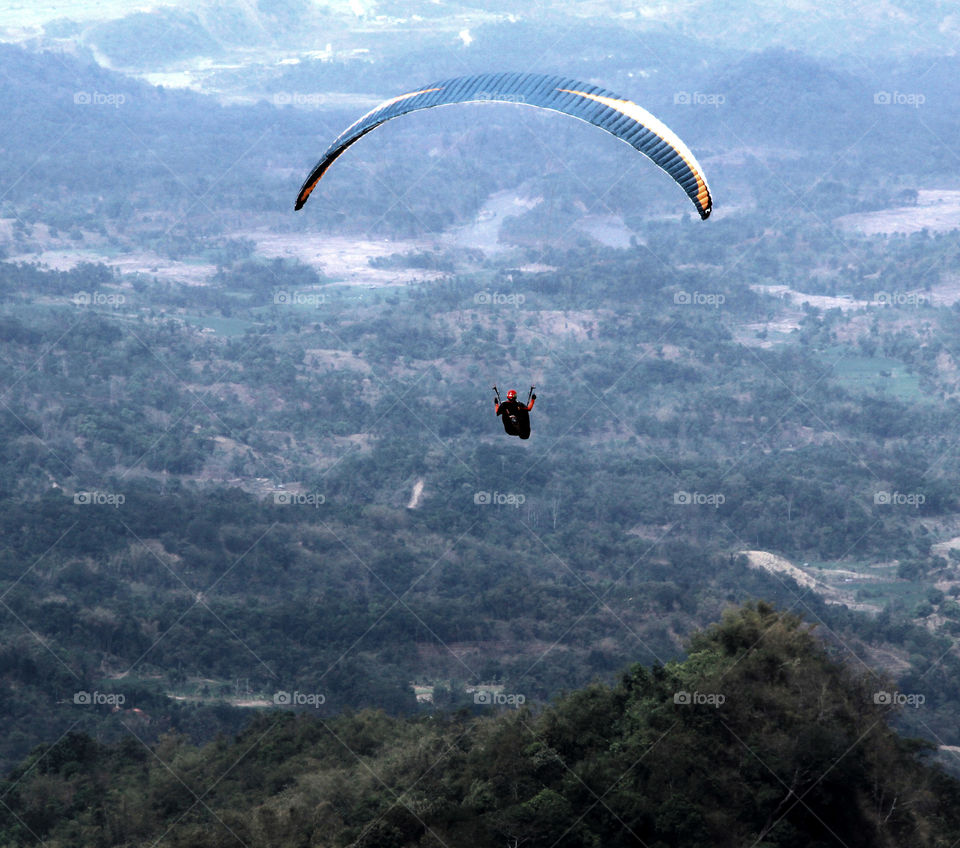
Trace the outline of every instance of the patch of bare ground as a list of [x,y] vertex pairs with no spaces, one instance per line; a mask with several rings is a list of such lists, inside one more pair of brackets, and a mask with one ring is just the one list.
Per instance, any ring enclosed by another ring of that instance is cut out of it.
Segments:
[[842,216],[834,221],[841,229],[863,233],[868,235],[907,234],[919,232],[923,230],[944,232],[960,228],[960,190],[919,190],[916,204]]
[[558,267],[540,263],[528,263],[518,267],[517,270],[526,273],[543,273],[556,271]]
[[888,301],[895,295],[907,299],[914,298],[918,304],[930,303],[937,306],[946,306],[960,301],[960,276],[930,288],[908,292],[884,292],[882,283],[878,281],[875,299],[866,300],[843,296],[830,296],[804,293],[785,285],[751,285],[753,291],[778,298],[785,307],[769,321],[744,323],[735,330],[735,337],[738,342],[751,347],[770,348],[785,336],[799,328],[804,317],[803,306],[807,304],[822,310],[839,309],[845,313],[845,321],[835,327],[837,342],[853,342],[868,334],[878,310],[884,310],[885,325],[892,331],[909,330],[922,337],[933,335],[929,313],[913,308],[897,308]]
[[10,256],[8,261],[37,263],[50,269],[62,271],[71,269],[84,262],[102,263],[111,267],[122,274],[141,273],[192,286],[206,285],[216,271],[216,266],[209,263],[188,263],[165,258],[147,251],[130,251],[115,255],[93,249],[79,249],[63,248],[43,250],[39,252]]
[[247,239],[255,242],[257,254],[266,258],[294,259],[317,270],[333,281],[330,285],[363,285],[371,288],[402,285],[419,280],[432,280],[447,276],[446,272],[415,268],[375,268],[370,266],[370,259],[386,258],[393,255],[438,249],[439,245],[430,242],[410,240],[377,240],[346,236],[337,236],[324,233],[278,233],[259,229],[233,233],[233,237]]
[[642,343],[637,346],[636,350],[641,353],[647,358],[653,358],[676,362],[681,361],[695,361],[695,357],[691,355],[691,352],[678,346],[667,343],[654,344],[650,343]]
[[955,549],[960,551],[960,536],[956,536],[931,545],[930,552],[932,556],[937,556],[949,558],[949,551]]
[[876,315],[875,309],[884,309],[884,327],[892,333],[903,331],[909,332],[922,342],[932,342],[936,337],[936,326],[931,322],[929,314],[910,308],[888,308],[878,305],[861,313],[849,314],[845,316],[845,323],[836,326],[836,339],[840,342],[855,342],[860,338],[868,334]]
[[804,571],[794,565],[784,558],[769,552],[756,550],[747,550],[738,552],[747,557],[748,564],[753,568],[763,570],[776,575],[782,575],[792,578],[801,586],[811,589],[818,589],[822,591],[826,589],[826,585],[820,583]]
[[944,537],[947,539],[954,537],[960,536],[960,513],[947,513],[934,517],[921,517],[920,522],[926,529],[936,535]]
[[837,308],[845,312],[861,309],[872,305],[871,301],[855,300],[849,297],[810,294],[796,290],[785,284],[769,285],[758,285],[751,285],[751,289],[761,294],[775,297],[781,301],[784,307],[775,317],[768,321],[747,323],[739,326],[735,332],[735,339],[746,346],[762,348],[770,348],[777,344],[782,338],[799,329],[804,316],[803,305],[808,304],[819,309],[827,310]]
[[946,272],[940,278],[938,283],[925,290],[924,294],[933,306],[950,306],[960,301],[960,274]]
[[832,570],[828,572],[818,573],[798,567],[786,559],[768,551],[740,551],[739,553],[747,557],[748,563],[751,567],[794,579],[801,587],[816,592],[826,603],[841,604],[855,610],[879,612],[880,608],[874,605],[863,603],[856,600],[854,588],[856,584],[877,579],[859,572],[848,570]]
[[[960,550],[960,514],[953,513],[929,518],[920,518],[920,524],[932,535],[941,539],[941,541],[933,543],[930,548],[930,555],[944,558],[948,563],[952,562],[950,555],[950,550]],[[960,568],[956,571],[960,575]]]
[[[459,310],[435,315],[433,321],[442,322],[452,330],[462,330],[476,322],[485,328],[498,331],[501,340],[507,341],[507,324],[516,324],[516,332],[535,337],[566,337],[577,342],[589,341],[591,332],[596,331],[600,321],[615,317],[611,310],[543,310],[519,309],[479,305],[469,309]],[[666,344],[655,347],[651,345],[638,349],[638,358],[644,354],[655,355],[655,350],[660,349],[666,358],[679,358],[682,352],[680,348]],[[528,368],[529,364],[520,364],[523,370]]]
[[780,336],[786,335],[799,328],[803,312],[798,311],[782,314],[767,322],[753,322],[741,325],[734,330],[734,339],[739,343],[749,347],[770,348],[777,344]]
[[846,311],[865,308],[874,304],[870,300],[857,300],[849,296],[837,296],[810,294],[798,291],[785,284],[767,285],[754,284],[749,287],[759,293],[774,296],[790,304],[800,306],[807,304],[822,310],[839,309]]
[[407,504],[407,509],[415,509],[419,507],[422,499],[424,488],[424,482],[423,478],[418,478],[413,487],[410,499]]
[[948,351],[943,351],[937,355],[936,364],[937,372],[944,384],[956,386],[958,381],[958,369],[956,361]]
[[827,431],[819,431],[812,427],[801,425],[783,424],[776,441],[786,450],[813,445],[820,446],[837,442],[837,438],[834,433]]
[[861,643],[856,649],[856,653],[871,669],[881,669],[893,677],[898,677],[910,670],[911,666],[907,655],[903,652],[894,651],[893,649],[869,645]]
[[606,310],[572,310],[568,311],[554,310],[541,310],[535,313],[536,324],[532,327],[528,325],[527,329],[554,337],[560,335],[568,335],[579,341],[588,340],[590,332],[596,329],[599,321],[614,314]]
[[332,349],[306,349],[305,354],[305,363],[312,368],[324,367],[330,370],[346,370],[368,374],[372,372],[371,366],[363,359],[348,351]]
[[[183,475],[180,479],[201,485],[217,485],[240,489],[261,498],[268,497],[279,490],[295,494],[303,493],[305,489],[299,480],[306,471],[321,473],[334,465],[349,453],[364,452],[371,449],[374,439],[370,434],[362,433],[344,436],[328,435],[299,441],[292,433],[284,431],[265,431],[263,437],[274,448],[266,451],[257,449],[237,439],[220,435],[212,437],[214,448],[200,472],[190,475]],[[238,470],[236,463],[242,460],[242,468]]]

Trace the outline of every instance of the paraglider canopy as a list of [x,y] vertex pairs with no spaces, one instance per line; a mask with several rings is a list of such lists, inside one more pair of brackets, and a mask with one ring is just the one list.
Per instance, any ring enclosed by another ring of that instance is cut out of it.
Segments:
[[654,116],[637,104],[603,88],[567,77],[517,73],[473,75],[437,82],[387,100],[352,124],[332,143],[304,182],[297,197],[295,209],[301,209],[327,169],[353,143],[386,121],[407,113],[437,106],[484,101],[519,103],[554,110],[594,124],[629,144],[667,172],[687,193],[702,219],[709,217],[712,209],[712,198],[701,168],[690,150],[678,136]]

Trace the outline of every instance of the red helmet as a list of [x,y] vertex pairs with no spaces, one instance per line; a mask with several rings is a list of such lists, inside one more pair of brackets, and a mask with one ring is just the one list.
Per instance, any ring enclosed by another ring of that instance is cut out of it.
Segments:
[[517,396],[517,392],[514,390],[509,390],[507,394],[508,401],[509,400],[515,400]]

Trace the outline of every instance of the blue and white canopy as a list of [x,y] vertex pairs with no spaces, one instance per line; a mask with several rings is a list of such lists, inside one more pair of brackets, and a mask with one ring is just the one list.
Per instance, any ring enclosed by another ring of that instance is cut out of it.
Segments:
[[681,186],[693,202],[703,220],[710,216],[712,199],[701,169],[692,153],[680,138],[657,118],[637,104],[608,90],[567,77],[518,73],[499,73],[467,76],[434,83],[387,100],[362,117],[343,132],[329,147],[300,188],[295,208],[300,209],[334,160],[358,139],[390,119],[418,110],[451,104],[486,101],[518,103],[554,110],[594,124],[631,145],[665,171]]

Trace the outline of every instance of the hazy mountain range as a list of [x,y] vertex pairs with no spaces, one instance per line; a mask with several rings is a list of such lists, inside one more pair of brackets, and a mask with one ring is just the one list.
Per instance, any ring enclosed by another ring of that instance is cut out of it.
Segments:
[[952,3],[889,2],[834,5],[820,3],[723,2],[718,0],[639,4],[617,0],[536,3],[522,7],[510,3],[416,2],[379,2],[359,0],[321,4],[302,0],[261,0],[257,3],[202,0],[137,5],[118,2],[37,5],[9,3],[0,12],[0,35],[6,40],[89,53],[102,64],[147,75],[155,81],[232,93],[256,90],[259,83],[282,67],[310,57],[331,61],[378,60],[444,51],[453,65],[469,68],[482,64],[520,69],[554,65],[561,57],[566,63],[615,61],[636,70],[671,64],[694,71],[713,64],[725,51],[785,48],[821,55],[878,59],[953,53],[960,30],[960,16]]

